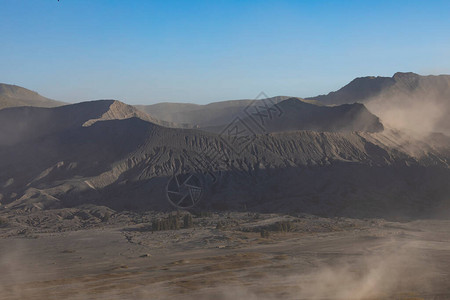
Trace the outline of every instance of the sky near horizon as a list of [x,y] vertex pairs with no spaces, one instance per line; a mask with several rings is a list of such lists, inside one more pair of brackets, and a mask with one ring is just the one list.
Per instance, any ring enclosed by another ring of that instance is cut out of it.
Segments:
[[357,76],[391,76],[398,71],[410,71],[422,74],[450,74],[450,1],[319,1],[220,1],[59,0],[0,0],[0,82],[19,85],[53,99],[70,102],[98,99],[118,99],[131,104],[150,104],[163,101],[205,103],[230,99],[254,98],[262,91],[270,96],[283,95],[306,97],[330,92],[341,87]]

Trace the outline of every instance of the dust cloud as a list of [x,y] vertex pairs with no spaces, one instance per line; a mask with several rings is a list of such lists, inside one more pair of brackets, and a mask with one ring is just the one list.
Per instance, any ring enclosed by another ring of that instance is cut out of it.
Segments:
[[[368,299],[390,299],[399,297],[395,299],[412,299],[407,297],[433,291],[434,262],[426,262],[420,257],[424,254],[419,250],[418,243],[413,242],[403,243],[393,241],[386,245],[382,246],[382,250],[375,254],[364,255],[355,259],[341,259],[331,264],[321,266],[316,270],[309,273],[284,277],[269,277],[261,281],[257,291],[251,287],[245,288],[241,286],[229,286],[221,288],[216,292],[196,299],[220,299],[224,300],[243,299],[263,299],[268,300],[279,299],[331,299],[361,300]],[[265,296],[265,290],[272,290],[278,286],[284,290],[277,296]]]
[[368,101],[366,105],[370,111],[379,117],[385,126],[408,132],[422,137],[434,132],[439,132],[450,135],[450,122],[447,120],[450,109],[448,101],[442,100],[431,93],[418,96],[414,95],[408,96],[404,95],[384,96],[379,96]]
[[343,261],[333,266],[324,267],[310,275],[304,276],[300,276],[297,280],[303,284],[298,295],[300,299],[346,299],[357,300],[377,298],[389,298],[393,296],[399,296],[397,292],[408,293],[417,293],[417,288],[420,287],[420,292],[430,289],[433,275],[433,264],[420,262],[420,252],[414,243],[402,244],[398,242],[393,242],[383,248],[381,253],[364,256],[353,262]]
[[[8,247],[8,251],[1,251],[0,260],[0,270],[1,274],[0,279],[0,299],[31,299],[33,295],[27,288],[27,283],[36,280],[36,279],[33,275],[32,267],[37,258],[32,258],[26,255],[24,245],[19,241],[13,243],[15,244],[12,248]],[[14,251],[9,251],[10,249],[14,249]],[[3,250],[1,246],[0,250]]]
[[[243,299],[250,300],[261,299],[265,300],[280,299],[339,299],[354,300],[377,299],[421,299],[412,297],[421,296],[433,290],[434,262],[426,259],[425,253],[421,250],[424,246],[423,242],[403,242],[391,240],[374,249],[368,249],[363,253],[358,252],[345,254],[329,253],[330,257],[325,259],[311,269],[305,270],[301,269],[295,270],[289,275],[284,275],[265,269],[263,278],[256,280],[248,280],[244,277],[237,279],[237,285],[221,284],[219,279],[216,284],[206,285],[198,291],[192,291],[187,294],[181,293],[171,286],[160,284],[139,285],[129,289],[122,289],[114,284],[98,293],[90,294],[83,285],[92,287],[93,283],[86,282],[79,285],[76,292],[66,295],[65,299],[176,299],[194,299],[201,300],[206,299],[229,300]],[[0,299],[52,299],[49,287],[34,292],[32,287],[23,288],[32,275],[32,262],[22,259],[20,252],[1,257],[1,265],[3,273],[0,289]],[[61,291],[64,287],[60,286],[55,288]],[[209,276],[214,279],[215,274]],[[3,298],[6,294],[10,297]]]

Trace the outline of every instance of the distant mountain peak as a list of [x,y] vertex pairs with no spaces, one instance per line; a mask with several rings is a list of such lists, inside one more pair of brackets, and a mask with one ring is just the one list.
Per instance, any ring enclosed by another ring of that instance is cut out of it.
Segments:
[[108,106],[100,117],[91,119],[87,121],[83,124],[84,127],[89,126],[99,121],[111,120],[116,119],[120,120],[121,119],[126,119],[135,117],[147,121],[154,123],[158,123],[158,119],[157,121],[145,113],[138,110],[132,106],[124,103],[118,100],[98,100],[90,103],[93,104],[104,104]]
[[280,102],[279,104],[297,104],[306,103],[303,100],[303,99],[296,97],[291,97],[287,99]]
[[418,78],[421,76],[413,72],[396,72],[393,76],[392,78],[396,80],[403,79]]
[[34,106],[37,107],[54,107],[63,105],[67,103],[65,103],[47,98],[40,95],[36,92],[30,90],[16,85],[12,85],[3,83],[0,83],[0,109],[8,107]]
[[350,103],[361,102],[361,99],[365,99],[373,96],[378,94],[382,91],[390,87],[395,84],[395,80],[390,77],[380,77],[369,76],[365,77],[358,77],[354,79],[349,83],[337,91],[331,92],[326,95],[320,95],[315,97],[307,98],[305,100],[316,100],[321,102],[324,104],[333,104],[337,105]]

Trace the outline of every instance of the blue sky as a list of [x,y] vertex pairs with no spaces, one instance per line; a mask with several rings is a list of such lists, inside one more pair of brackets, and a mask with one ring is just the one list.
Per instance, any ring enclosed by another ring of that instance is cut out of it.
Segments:
[[237,1],[218,1],[59,0],[0,0],[0,82],[15,84],[34,90],[47,97],[70,102],[98,99],[119,99],[132,104],[148,104],[165,101],[204,103],[229,99],[253,98],[263,91],[270,96],[285,95],[308,97],[338,89],[355,77],[370,75],[391,76],[398,71],[411,71],[423,74],[450,74],[450,1]]

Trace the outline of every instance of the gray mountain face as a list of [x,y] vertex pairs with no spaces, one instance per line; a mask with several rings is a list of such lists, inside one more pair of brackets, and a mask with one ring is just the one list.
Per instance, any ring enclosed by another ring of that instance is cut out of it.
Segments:
[[[448,203],[450,172],[450,141],[444,136],[434,135],[420,141],[399,131],[362,130],[358,131],[342,130],[317,131],[307,130],[241,134],[231,130],[213,133],[190,129],[167,128],[156,124],[147,116],[118,101],[94,101],[50,109],[11,108],[0,111],[0,120],[9,126],[0,126],[0,200],[3,209],[34,210],[76,206],[89,203],[107,206],[117,210],[130,209],[172,210],[175,199],[169,197],[175,177],[195,178],[195,186],[188,189],[196,203],[194,209],[205,209],[284,212],[301,212],[337,216],[423,217],[441,211]],[[289,109],[289,118],[294,118],[296,109]],[[184,193],[185,185],[175,185]]]
[[[337,106],[321,106],[309,103],[297,98],[291,98],[275,103],[267,99],[260,102],[254,102],[245,108],[245,114],[241,113],[242,117],[242,122],[248,126],[254,133],[266,133],[285,132],[301,130],[308,130],[322,132],[348,132],[353,131],[378,132],[384,130],[383,126],[378,118],[367,110],[364,105],[356,103]],[[202,130],[220,133],[227,124],[222,124],[222,126],[199,128]],[[255,122],[257,126],[254,126]]]
[[29,90],[18,86],[5,84],[0,83],[0,109],[8,107],[28,106],[45,107],[54,107],[64,105],[65,103],[58,101],[52,100],[44,97],[35,92]]
[[382,122],[386,125],[402,129],[410,129],[420,133],[427,133],[435,131],[450,134],[450,118],[447,117],[450,113],[450,75],[428,76],[423,76],[413,73],[404,73],[398,72],[392,77],[364,77],[355,79],[345,86],[337,91],[307,99],[316,100],[328,105],[335,105],[358,102],[366,104],[369,110],[381,118]]
[[32,140],[55,133],[63,132],[73,128],[90,126],[96,122],[108,120],[120,120],[135,117],[158,125],[177,128],[178,124],[158,120],[142,112],[131,106],[116,100],[98,100],[93,101],[61,106],[53,108],[27,107],[6,108],[0,111],[0,145],[9,145],[24,141]]
[[[151,105],[138,105],[135,107],[160,120],[182,124],[189,124],[198,127],[211,127],[226,124],[230,122],[248,106],[264,99],[256,100],[244,99],[246,100],[237,100],[223,101],[202,105],[187,103],[159,103]],[[271,103],[275,104],[290,98],[285,96],[279,96],[267,99]]]
[[[298,98],[281,96],[257,100],[239,100],[219,102],[206,105],[200,105],[176,103],[163,103],[147,106],[137,106],[138,109],[143,109],[151,115],[163,120],[168,120],[200,129],[206,131],[220,133],[224,128],[238,117],[251,127],[254,122],[250,119],[257,119],[257,126],[249,129],[255,133],[264,133],[303,130],[326,131],[369,131],[374,132],[383,130],[383,126],[375,115],[370,113],[363,105],[355,104],[332,107],[326,107],[315,101]],[[266,116],[267,112],[271,116]]]

